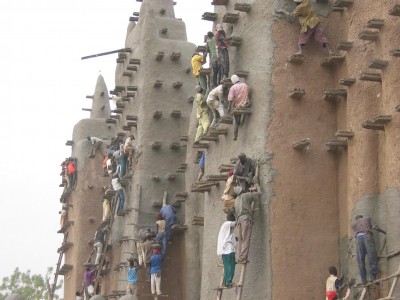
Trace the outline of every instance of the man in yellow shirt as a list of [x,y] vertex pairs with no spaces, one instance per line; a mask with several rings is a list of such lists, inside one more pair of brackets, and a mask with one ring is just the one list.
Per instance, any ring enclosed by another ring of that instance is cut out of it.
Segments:
[[192,73],[195,78],[196,78],[198,85],[200,85],[201,86],[203,90],[202,94],[204,95],[206,93],[207,87],[207,80],[206,76],[202,75],[200,75],[200,70],[202,66],[202,65],[206,63],[206,60],[205,56],[201,55],[200,54],[198,50],[196,48],[195,53],[192,57],[191,61],[192,67]]
[[294,0],[297,6],[292,13],[282,10],[278,10],[277,13],[282,13],[288,16],[297,16],[299,20],[301,27],[301,31],[298,42],[299,50],[296,54],[302,54],[302,49],[313,36],[316,41],[323,47],[327,49],[330,55],[332,52],[329,46],[327,37],[325,35],[324,31],[316,14],[313,8],[310,0]]

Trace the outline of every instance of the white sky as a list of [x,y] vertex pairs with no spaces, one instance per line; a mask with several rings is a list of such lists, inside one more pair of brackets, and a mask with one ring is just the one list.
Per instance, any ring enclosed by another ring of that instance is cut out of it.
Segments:
[[[59,211],[61,207],[59,199],[63,189],[57,186],[61,183],[60,171],[60,162],[70,155],[70,148],[64,143],[71,138],[73,126],[81,119],[89,117],[89,112],[83,112],[80,108],[91,107],[91,100],[84,97],[93,94],[96,81],[100,70],[105,79],[109,91],[114,87],[114,74],[117,54],[81,61],[82,56],[123,48],[129,19],[134,11],[139,11],[140,3],[130,0],[13,0],[0,2],[0,78],[3,107],[9,102],[0,120],[0,154],[3,162],[0,186],[2,193],[0,216],[0,278],[10,275],[16,266],[25,272],[28,268],[34,273],[44,274],[48,266],[55,267],[58,257],[56,250],[61,244],[63,235],[55,233],[59,228]],[[204,35],[211,29],[211,22],[201,20],[201,16],[205,11],[214,11],[209,0],[176,0],[175,13],[177,18],[182,18],[186,24],[189,42],[202,45]]]

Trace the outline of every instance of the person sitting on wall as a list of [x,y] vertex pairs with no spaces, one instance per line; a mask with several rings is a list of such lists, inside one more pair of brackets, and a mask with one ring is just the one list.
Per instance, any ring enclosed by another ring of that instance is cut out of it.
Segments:
[[123,188],[119,178],[118,174],[115,174],[113,177],[111,182],[112,184],[113,189],[116,191],[118,200],[117,213],[117,215],[120,215],[122,212],[124,208],[125,197],[124,194]]
[[162,217],[165,221],[165,230],[166,240],[169,241],[171,237],[172,233],[172,226],[177,223],[177,217],[176,215],[177,211],[175,207],[171,205],[167,204],[164,204],[160,211],[160,213]]
[[233,284],[232,280],[234,276],[235,270],[235,256],[236,240],[233,231],[236,225],[235,218],[234,214],[228,214],[225,221],[222,225],[219,231],[217,242],[217,255],[221,257],[223,262],[224,268],[223,282],[223,286],[227,287],[231,287]]
[[196,79],[198,85],[202,87],[202,92],[203,96],[206,92],[207,88],[207,80],[206,76],[200,74],[200,70],[202,66],[202,65],[206,63],[206,58],[205,56],[200,54],[200,53],[197,48],[194,53],[191,60],[192,70],[192,74]]
[[252,230],[252,203],[260,198],[261,192],[258,185],[250,188],[249,192],[243,192],[242,187],[238,186],[234,187],[235,205],[235,214],[237,225],[238,230],[237,231],[237,262],[243,264],[247,263],[247,259],[250,245],[250,241]]
[[252,180],[255,174],[255,168],[254,163],[252,159],[246,157],[245,153],[240,153],[238,157],[238,160],[234,167],[233,175],[235,175],[235,178],[237,182],[237,184],[241,186],[243,190],[243,192],[245,192],[249,191],[249,188],[252,182]]
[[94,157],[97,150],[97,149],[101,149],[101,153],[104,153],[105,151],[106,150],[101,148],[105,148],[104,142],[102,139],[95,137],[88,136],[87,139],[91,144],[91,149],[90,156],[88,157],[92,158]]
[[357,258],[358,266],[362,284],[367,284],[367,274],[365,266],[365,258],[367,254],[370,268],[369,276],[369,280],[372,281],[376,280],[376,278],[378,271],[378,263],[376,249],[372,231],[374,229],[378,231],[383,232],[377,225],[373,226],[370,217],[365,217],[362,215],[357,215],[352,225],[352,229],[355,235],[357,251]]
[[210,119],[208,113],[208,108],[206,100],[203,94],[202,95],[203,89],[200,85],[199,85],[195,87],[195,89],[196,95],[195,95],[196,115],[196,116],[198,120],[198,125],[194,143],[198,143],[201,137],[206,134],[209,128],[210,124]]
[[326,36],[318,18],[313,8],[312,4],[310,0],[294,0],[297,6],[292,13],[290,13],[282,9],[278,10],[277,13],[282,13],[289,17],[298,17],[301,28],[301,32],[298,41],[299,51],[295,53],[301,55],[304,47],[310,39],[314,36],[314,39],[323,47],[327,49],[329,54],[333,54],[329,46],[328,40]]
[[[239,77],[235,74],[231,76],[231,80],[233,84],[229,91],[228,97],[229,105],[228,110],[230,113],[232,106],[233,109],[238,108],[244,108],[249,107],[250,102],[249,101],[249,89],[246,83],[240,81]],[[241,118],[243,123],[244,121],[245,115],[234,115],[234,136],[233,140],[236,141],[238,134],[238,127],[241,123]]]
[[221,118],[225,116],[225,109],[223,103],[223,99],[224,89],[222,84],[221,84],[216,87],[216,88],[212,89],[208,95],[207,100],[207,104],[210,108],[212,112],[213,116],[213,120],[211,124],[211,127],[217,127]]

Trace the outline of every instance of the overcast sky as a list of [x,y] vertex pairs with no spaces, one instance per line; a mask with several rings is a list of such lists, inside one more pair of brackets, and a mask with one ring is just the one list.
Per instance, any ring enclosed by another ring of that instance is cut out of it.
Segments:
[[[44,274],[48,266],[55,267],[58,257],[56,252],[62,241],[62,235],[56,233],[59,228],[59,211],[61,207],[59,200],[61,192],[60,162],[69,156],[71,148],[65,145],[66,140],[71,139],[73,126],[81,119],[89,117],[89,112],[82,112],[82,108],[91,106],[91,101],[84,96],[93,94],[95,85],[99,71],[103,75],[109,91],[115,86],[114,75],[117,54],[81,61],[82,56],[123,48],[129,19],[133,12],[140,10],[140,3],[130,0],[14,0],[0,2],[0,75],[1,91],[4,110],[0,119],[2,173],[0,184],[2,194],[0,214],[0,278],[10,275],[16,266],[25,272],[28,268],[34,273]],[[178,0],[175,8],[176,18],[182,18],[186,24],[189,41],[198,44],[202,44],[204,34],[211,29],[211,22],[201,20],[202,12],[213,11],[209,0]]]

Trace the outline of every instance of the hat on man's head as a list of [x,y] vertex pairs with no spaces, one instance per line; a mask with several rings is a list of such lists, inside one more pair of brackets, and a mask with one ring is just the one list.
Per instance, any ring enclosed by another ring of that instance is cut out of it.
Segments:
[[235,74],[231,76],[231,80],[233,84],[235,84],[240,81],[239,77]]

